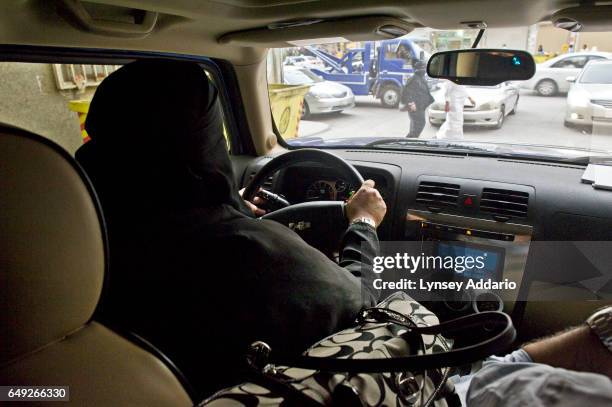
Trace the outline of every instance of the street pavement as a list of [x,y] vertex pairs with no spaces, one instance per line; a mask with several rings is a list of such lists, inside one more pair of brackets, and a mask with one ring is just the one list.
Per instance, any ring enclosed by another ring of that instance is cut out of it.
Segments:
[[[464,126],[464,136],[466,140],[575,147],[612,151],[612,134],[595,130],[593,136],[577,129],[565,127],[563,123],[566,105],[566,96],[542,97],[521,89],[516,115],[508,115],[502,129],[493,129]],[[368,96],[358,96],[356,100],[356,106],[341,113],[314,116],[300,123],[300,137],[311,135],[324,138],[357,137],[369,136],[382,137],[405,137],[409,129],[409,118],[407,113],[394,109],[383,108],[378,100]],[[427,123],[421,138],[433,138],[438,128]]]

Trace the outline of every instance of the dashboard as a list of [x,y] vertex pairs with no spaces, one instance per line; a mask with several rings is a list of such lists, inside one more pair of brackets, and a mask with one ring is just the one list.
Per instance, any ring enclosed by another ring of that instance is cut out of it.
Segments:
[[[331,168],[311,167],[292,167],[287,169],[284,173],[279,174],[274,185],[275,193],[282,193],[289,202],[294,203],[322,200],[346,201],[356,189],[360,187],[352,184],[341,176],[338,172]],[[379,191],[384,198],[388,193],[388,188],[387,177],[375,171],[369,171],[362,167],[361,172],[365,179],[370,178],[374,180]]]
[[305,199],[306,201],[319,200],[347,200],[355,189],[355,186],[350,184],[348,181],[340,178],[334,179],[317,179],[310,184],[306,190]]
[[[384,241],[413,241],[424,240],[455,241],[475,246],[490,253],[503,253],[498,257],[504,261],[499,271],[504,277],[512,275],[522,284],[521,289],[529,291],[534,283],[558,284],[555,275],[578,280],[591,267],[585,262],[579,264],[559,261],[559,245],[529,249],[529,242],[549,241],[560,242],[593,241],[612,241],[612,191],[597,190],[581,182],[584,166],[571,164],[422,152],[356,149],[336,149],[332,152],[353,164],[365,179],[373,179],[384,198],[388,208],[386,217],[378,230],[379,240]],[[346,200],[355,186],[349,184],[333,169],[315,165],[301,164],[281,171],[268,181],[267,188],[286,197],[291,204],[315,200]],[[246,162],[241,170],[243,184],[273,157],[262,157]],[[504,301],[504,309],[520,320],[525,310],[525,306],[514,306],[514,301]],[[521,241],[526,244],[527,250],[510,250],[510,243]],[[478,300],[487,309],[491,309],[490,301]],[[540,322],[535,329],[545,329],[547,323]],[[570,316],[572,311],[564,310]]]
[[[532,228],[532,240],[612,240],[612,192],[595,189],[581,181],[585,166],[557,163],[444,154],[377,150],[333,150],[333,152],[353,164],[363,176],[374,180],[388,207],[385,223],[388,227],[379,232],[381,240],[401,240],[409,238],[412,231],[406,229],[409,210],[426,211],[432,215],[461,217],[472,223],[485,222],[499,225],[526,225]],[[330,168],[313,165],[293,166],[277,173],[264,187],[285,196],[291,204],[330,197],[344,201],[353,185],[345,185],[339,173]],[[519,206],[507,208],[487,208],[482,198],[490,198],[495,190],[510,191],[512,199],[526,199],[523,212],[511,212]],[[239,183],[244,186],[255,173],[273,157],[267,156],[236,163]],[[427,187],[440,197],[447,191],[452,193],[452,205],[441,201],[428,203]],[[434,188],[443,188],[440,192]]]
[[[529,226],[533,240],[563,241],[570,240],[612,240],[612,192],[595,189],[581,181],[585,166],[567,164],[446,154],[379,150],[332,150],[354,165],[364,178],[372,178],[386,202],[388,209],[383,228],[379,230],[380,240],[401,240],[413,238],[415,231],[406,227],[410,211],[421,211],[435,217],[441,216],[461,219],[465,223],[494,225],[501,227],[512,225]],[[291,204],[313,200],[328,199],[345,200],[355,187],[347,183],[336,170],[312,164],[290,167],[278,173],[265,184],[264,188],[285,196]],[[259,169],[274,157],[266,156],[237,163],[243,187]],[[517,201],[504,208],[504,203],[494,202],[496,197]]]

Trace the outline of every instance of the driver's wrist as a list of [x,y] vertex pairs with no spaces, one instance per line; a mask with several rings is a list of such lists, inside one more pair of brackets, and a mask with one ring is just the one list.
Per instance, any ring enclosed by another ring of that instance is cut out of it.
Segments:
[[354,218],[349,219],[349,225],[361,224],[370,226],[371,227],[375,229],[376,229],[378,225],[377,225],[376,221],[371,217],[369,216],[365,216],[361,215],[363,216],[352,217]]

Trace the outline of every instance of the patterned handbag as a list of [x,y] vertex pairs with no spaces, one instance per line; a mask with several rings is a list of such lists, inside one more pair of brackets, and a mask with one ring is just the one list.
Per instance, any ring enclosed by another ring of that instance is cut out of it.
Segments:
[[[501,312],[486,312],[467,316],[440,324],[434,314],[401,291],[392,295],[375,307],[362,311],[357,320],[357,326],[329,336],[308,349],[303,355],[291,360],[275,360],[269,346],[261,342],[252,343],[247,359],[253,371],[250,381],[218,392],[199,405],[208,407],[229,406],[419,406],[452,407],[461,405],[452,383],[448,379],[451,368],[471,363],[503,350],[513,342],[516,334],[510,318]],[[452,350],[453,339],[467,335],[471,338],[478,337],[477,343]]]

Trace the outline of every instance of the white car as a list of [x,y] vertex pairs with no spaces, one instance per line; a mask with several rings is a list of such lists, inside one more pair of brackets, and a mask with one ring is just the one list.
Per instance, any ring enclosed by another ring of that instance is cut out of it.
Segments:
[[566,81],[566,78],[572,76],[576,77],[585,65],[590,61],[599,60],[612,59],[612,53],[604,52],[575,52],[561,55],[536,65],[536,73],[529,81],[522,82],[521,87],[530,90],[535,90],[540,96],[552,96],[561,93],[565,93],[569,91],[570,84]]
[[283,80],[285,84],[294,85],[302,85],[307,84],[311,86],[304,98],[304,104],[302,117],[305,118],[312,114],[331,113],[335,112],[338,113],[355,106],[355,97],[351,89],[344,85],[330,81],[326,81],[309,70],[305,68],[301,68],[285,67],[283,71]]
[[[467,98],[464,107],[464,125],[501,128],[507,115],[516,113],[519,97],[519,93],[517,88],[512,82],[505,82],[494,86],[466,86],[467,93],[476,103],[475,107]],[[441,86],[439,90],[435,91],[432,95],[434,98],[434,102],[428,109],[428,118],[430,123],[435,126],[439,126],[446,120],[445,103],[445,86]]]
[[595,61],[587,64],[578,77],[568,77],[568,81],[573,83],[567,97],[567,106],[564,123],[567,126],[593,127],[593,123],[598,126],[612,127],[612,60],[610,61]]

